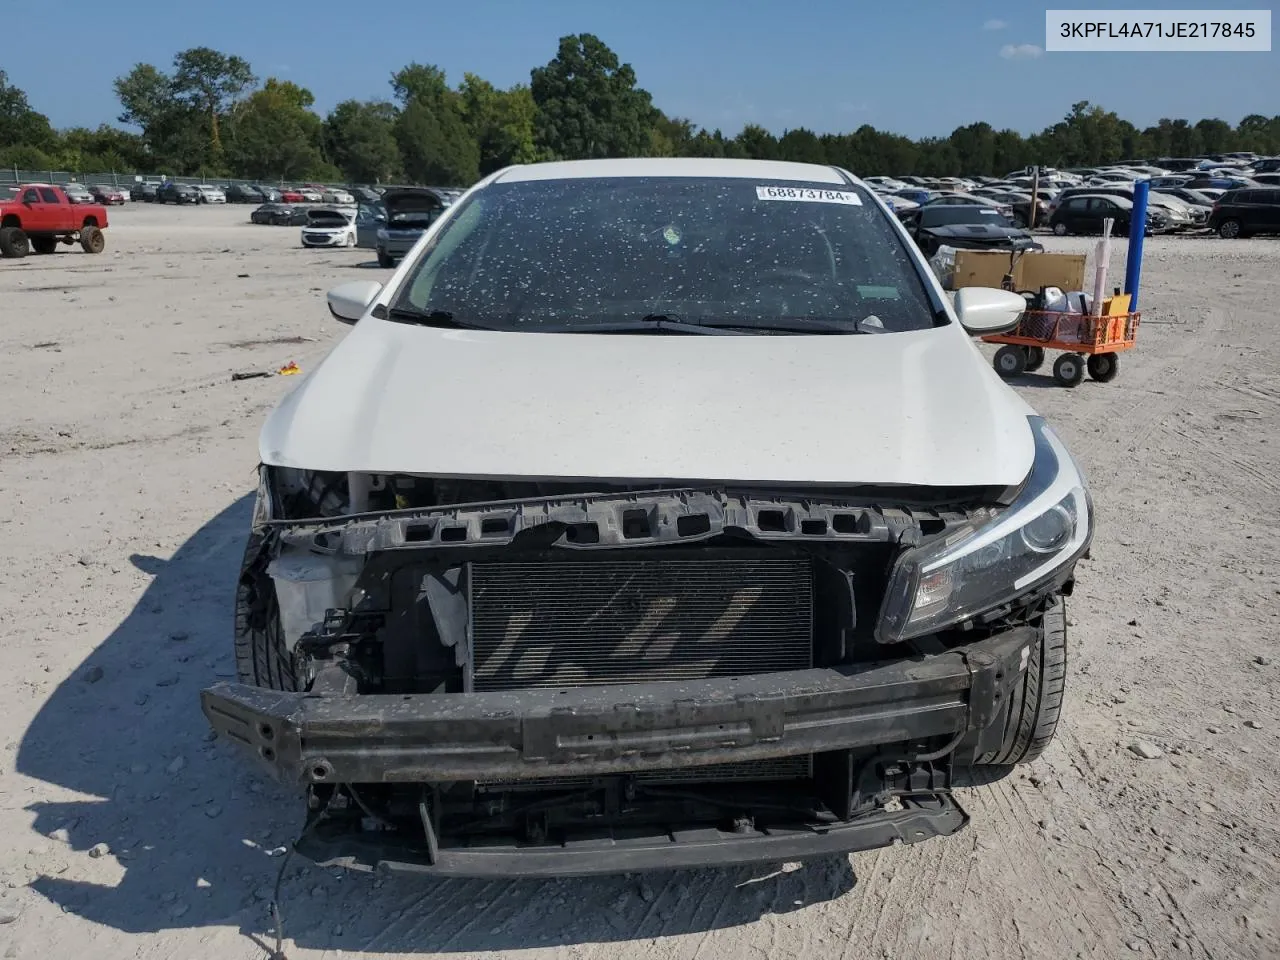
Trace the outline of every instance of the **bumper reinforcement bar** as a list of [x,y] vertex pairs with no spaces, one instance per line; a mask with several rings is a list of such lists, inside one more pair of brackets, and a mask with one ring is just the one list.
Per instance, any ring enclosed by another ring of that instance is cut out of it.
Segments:
[[247,748],[287,779],[302,783],[405,783],[603,775],[800,755],[982,731],[1003,716],[1009,690],[1025,668],[1035,632],[1019,627],[960,648],[875,664],[784,672],[725,679],[456,694],[344,695],[281,692],[240,684],[220,683],[202,692],[202,709],[215,731]]

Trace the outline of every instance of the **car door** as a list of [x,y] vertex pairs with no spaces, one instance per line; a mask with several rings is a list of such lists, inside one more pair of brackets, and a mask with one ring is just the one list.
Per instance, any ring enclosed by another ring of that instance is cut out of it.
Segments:
[[1065,224],[1067,229],[1072,232],[1086,232],[1088,228],[1086,213],[1087,198],[1071,197],[1065,200],[1057,212],[1060,220]]
[[69,202],[56,190],[50,187],[39,187],[38,191],[39,195],[37,229],[49,232],[53,232],[69,229],[73,219]]
[[1093,222],[1093,232],[1102,233],[1104,219],[1110,218],[1114,220],[1112,235],[1122,235],[1127,233],[1130,220],[1129,211],[1108,198],[1096,198],[1090,202],[1094,205],[1090,211]]
[[377,231],[385,225],[385,214],[375,206],[366,204],[361,204],[358,209],[356,221],[357,248],[376,249],[377,245]]
[[1103,218],[1114,216],[1116,208],[1113,202],[1103,197],[1087,198],[1083,220],[1080,232],[1101,233]]
[[33,186],[24,190],[19,200],[23,207],[21,218],[22,228],[29,233],[46,229],[45,224],[48,215],[38,189]]
[[1256,225],[1256,229],[1266,232],[1280,232],[1280,190],[1270,189],[1250,191],[1253,197],[1251,205],[1252,220]]

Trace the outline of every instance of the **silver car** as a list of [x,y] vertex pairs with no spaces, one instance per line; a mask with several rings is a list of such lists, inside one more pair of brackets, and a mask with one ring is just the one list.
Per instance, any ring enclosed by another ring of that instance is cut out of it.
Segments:
[[432,189],[408,187],[387,190],[382,197],[385,219],[376,231],[376,247],[378,263],[383,267],[391,267],[413,247],[426,229],[438,218],[448,204],[441,195]]

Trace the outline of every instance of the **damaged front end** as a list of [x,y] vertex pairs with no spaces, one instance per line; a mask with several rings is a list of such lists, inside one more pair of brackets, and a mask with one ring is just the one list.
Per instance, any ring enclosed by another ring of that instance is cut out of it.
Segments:
[[206,689],[202,707],[212,726],[307,792],[313,822],[298,849],[319,862],[473,875],[579,874],[801,858],[955,833],[968,820],[950,794],[952,764],[993,750],[1002,735],[1009,694],[1036,636],[1026,619],[1037,597],[958,630],[885,644],[875,631],[895,563],[905,551],[970,528],[995,511],[996,490],[936,490],[915,501],[891,490],[830,493],[705,486],[661,488],[601,482],[541,483],[312,472],[263,467],[257,514],[240,584],[237,646],[241,682]]

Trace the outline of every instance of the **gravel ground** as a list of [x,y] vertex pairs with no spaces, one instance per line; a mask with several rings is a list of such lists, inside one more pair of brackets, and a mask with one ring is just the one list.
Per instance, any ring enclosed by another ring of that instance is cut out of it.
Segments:
[[[514,956],[525,958],[839,958],[1280,957],[1280,760],[1280,578],[1273,538],[1280,511],[1280,241],[1159,238],[1149,240],[1140,339],[1114,383],[1058,389],[1044,370],[1016,386],[1065,436],[1092,480],[1099,532],[1070,608],[1070,687],[1060,737],[1040,761],[1000,781],[963,788],[972,827],[947,840],[780,868],[557,882],[439,881],[345,875],[291,862],[284,885],[289,957]],[[250,512],[259,422],[293,380],[273,377],[232,382],[232,372],[312,365],[346,329],[329,319],[321,293],[338,281],[383,277],[365,251],[300,250],[297,229],[249,226],[246,207],[181,209],[141,206],[112,210],[107,253],[93,258],[76,250],[0,264],[4,373],[0,380],[0,704],[0,957],[238,959],[263,957],[277,854],[300,824],[300,804],[207,734],[196,692],[217,677],[232,677],[230,596]],[[1089,250],[1091,241],[1047,239],[1050,249]]]

